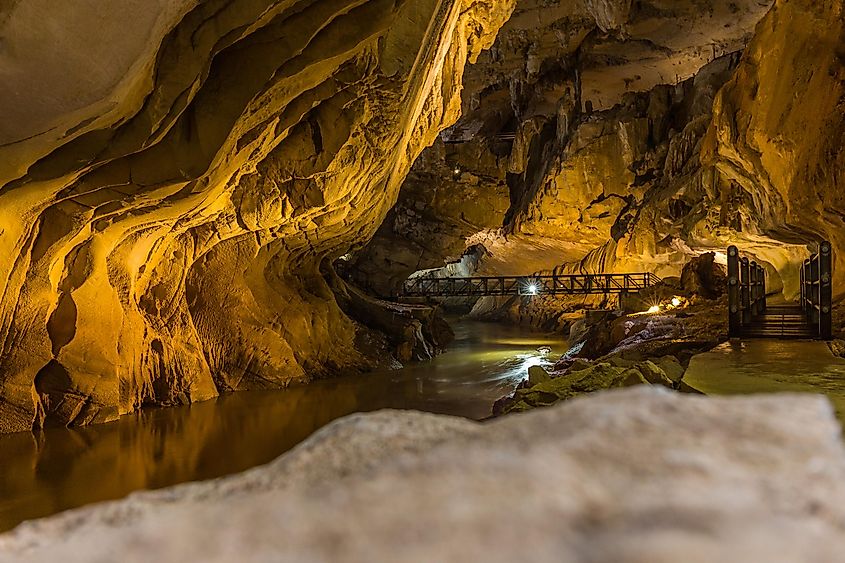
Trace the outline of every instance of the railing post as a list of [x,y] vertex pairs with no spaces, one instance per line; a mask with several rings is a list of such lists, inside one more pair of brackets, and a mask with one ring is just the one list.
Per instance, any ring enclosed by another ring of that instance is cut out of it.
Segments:
[[751,261],[749,267],[750,300],[750,316],[756,316],[759,314],[758,301],[759,296],[758,293],[758,266],[756,261]]
[[740,295],[742,318],[742,323],[746,324],[750,322],[750,266],[748,257],[743,257],[740,261]]
[[811,295],[810,294],[810,259],[805,259],[802,266],[802,276],[803,280],[802,291],[802,295],[803,301],[802,306],[806,316],[808,324],[812,322],[810,304]]
[[800,280],[799,282],[800,286],[800,306],[802,311],[806,314],[805,289],[805,264],[803,261],[799,268]]
[[766,280],[767,276],[765,267],[761,266],[760,268],[761,288],[761,313],[765,313],[767,309],[767,293]]
[[818,329],[819,323],[819,254],[813,254],[810,258],[810,268],[808,274],[808,280],[807,289],[810,294],[809,307],[810,305],[810,323]]
[[825,340],[830,340],[832,337],[832,246],[829,241],[825,241],[820,244],[819,261],[819,337]]
[[735,245],[728,248],[728,283],[729,317],[729,337],[740,337],[742,321],[740,307],[740,275],[738,249]]

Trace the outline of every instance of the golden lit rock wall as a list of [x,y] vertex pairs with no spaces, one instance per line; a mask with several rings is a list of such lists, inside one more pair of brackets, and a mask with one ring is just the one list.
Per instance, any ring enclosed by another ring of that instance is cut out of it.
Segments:
[[845,262],[841,255],[845,248],[845,3],[841,0],[779,0],[770,14],[762,21],[733,78],[719,94],[714,107],[714,117],[702,159],[705,163],[714,165],[722,177],[735,183],[745,196],[743,208],[736,210],[756,236],[803,243],[829,238],[834,244],[836,293],[845,295]]
[[109,419],[147,404],[177,404],[214,397],[221,390],[279,386],[363,361],[353,345],[354,325],[340,311],[320,272],[320,265],[370,237],[391,205],[413,160],[459,113],[463,65],[491,43],[513,6],[509,0],[310,0],[298,1],[244,0],[83,2],[63,10],[44,0],[27,0],[0,7],[4,48],[0,58],[0,113],[11,116],[0,131],[1,296],[0,301],[0,432],[44,424],[81,424]]
[[[477,64],[466,67],[463,117],[443,135],[448,150],[429,148],[415,167],[431,192],[445,185],[454,195],[454,210],[444,215],[428,202],[407,221],[410,229],[380,229],[378,238],[355,257],[355,265],[372,288],[381,277],[402,281],[414,271],[457,258],[462,236],[465,248],[480,243],[489,251],[480,262],[480,273],[517,275],[560,267],[594,270],[650,270],[663,275],[676,275],[694,252],[725,247],[729,239],[716,231],[727,230],[718,211],[724,190],[715,185],[713,170],[702,170],[698,158],[701,141],[709,126],[714,95],[730,76],[738,57],[774,0],[672,0],[572,0],[518,0],[513,16],[503,27],[493,47],[481,55]],[[503,216],[496,205],[486,221],[467,221],[458,229],[450,229],[468,199],[492,202],[507,185],[511,207]],[[397,210],[420,202],[414,174],[404,185]],[[454,175],[455,167],[471,172],[487,159],[495,159],[501,168],[493,173]],[[438,234],[448,229],[453,237],[426,236],[423,244],[404,244],[414,230]]]
[[[548,10],[524,0],[503,29],[495,45],[466,76],[479,93],[465,97],[471,109],[450,132],[453,139],[488,135],[517,126],[507,172],[522,175],[521,184],[510,182],[513,202],[504,234],[482,233],[468,239],[467,244],[481,243],[491,252],[481,261],[480,272],[521,274],[558,267],[596,271],[649,270],[663,276],[677,275],[690,256],[736,243],[769,268],[769,287],[793,298],[798,292],[798,263],[809,254],[806,244],[830,237],[837,250],[845,248],[843,185],[845,126],[845,29],[842,0],[779,2],[769,11],[772,2],[639,2],[634,5],[614,1],[560,4]],[[837,253],[837,293],[845,295],[845,267]],[[655,57],[677,69],[653,78]],[[730,50],[737,52],[701,67],[701,63]],[[660,45],[661,56],[639,50]],[[555,138],[539,135],[544,126],[557,134]],[[554,67],[555,55],[570,66]],[[646,93],[632,93],[663,81]],[[531,150],[543,156],[529,162]],[[608,33],[590,32],[595,25]],[[589,18],[578,16],[587,8]]]

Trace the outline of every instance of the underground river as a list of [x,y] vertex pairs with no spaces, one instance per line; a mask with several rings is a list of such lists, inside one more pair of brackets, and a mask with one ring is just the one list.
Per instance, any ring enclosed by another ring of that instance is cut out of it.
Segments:
[[[510,391],[526,376],[529,365],[550,365],[566,351],[565,339],[495,324],[461,321],[452,324],[457,336],[449,351],[429,362],[413,364],[399,370],[388,370],[322,381],[278,391],[240,392],[190,406],[143,411],[108,424],[72,429],[49,429],[37,434],[24,433],[0,436],[0,531],[8,530],[25,520],[42,517],[86,504],[124,497],[132,491],[159,488],[190,481],[215,478],[269,462],[333,420],[349,414],[389,408],[412,409],[479,419],[489,416],[493,402]],[[553,350],[545,355],[537,349],[547,345]]]

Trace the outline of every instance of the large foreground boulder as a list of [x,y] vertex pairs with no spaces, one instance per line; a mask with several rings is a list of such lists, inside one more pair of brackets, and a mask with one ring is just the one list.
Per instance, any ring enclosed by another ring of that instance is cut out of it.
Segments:
[[329,426],[291,452],[268,465],[231,478],[135,495],[129,499],[87,508],[23,526],[0,538],[1,561],[123,562],[158,561],[570,561],[663,562],[746,561],[835,561],[845,552],[845,455],[838,425],[825,398],[810,396],[761,396],[742,398],[704,398],[641,387],[578,399],[557,407],[480,424],[453,418],[408,412],[386,412],[348,417]]

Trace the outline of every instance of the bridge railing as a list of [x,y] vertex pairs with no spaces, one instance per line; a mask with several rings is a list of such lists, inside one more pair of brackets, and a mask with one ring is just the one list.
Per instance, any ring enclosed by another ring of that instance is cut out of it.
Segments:
[[737,337],[741,335],[743,326],[750,324],[755,317],[766,312],[766,273],[764,268],[755,261],[751,261],[746,257],[741,257],[738,248],[732,245],[728,249],[728,296],[729,318],[729,337]]
[[561,295],[626,293],[640,291],[661,282],[660,278],[651,273],[625,273],[617,274],[600,273],[596,274],[559,274],[540,276],[497,276],[475,277],[449,277],[443,278],[423,277],[411,278],[403,283],[401,297],[469,297],[523,295]]
[[800,281],[801,289],[801,308],[807,316],[808,323],[818,328],[819,337],[828,340],[832,338],[832,244],[828,241],[823,241],[819,246],[819,252],[814,254],[802,264]]

